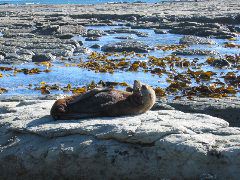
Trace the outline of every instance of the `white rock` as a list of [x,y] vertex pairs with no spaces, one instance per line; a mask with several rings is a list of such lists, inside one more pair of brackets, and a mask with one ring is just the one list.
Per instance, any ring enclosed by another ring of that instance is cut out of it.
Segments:
[[62,121],[55,121],[50,117],[49,112],[54,101],[50,100],[27,100],[19,103],[13,102],[1,102],[0,109],[0,179],[16,179],[16,177],[24,179],[31,179],[35,178],[40,179],[111,179],[141,179],[145,178],[150,179],[174,178],[181,179],[185,178],[190,179],[197,179],[203,176],[208,175],[222,179],[237,179],[240,175],[239,169],[240,167],[240,129],[228,127],[228,123],[221,119],[201,114],[191,114],[173,110],[151,111],[138,116],[110,118],[102,118]]

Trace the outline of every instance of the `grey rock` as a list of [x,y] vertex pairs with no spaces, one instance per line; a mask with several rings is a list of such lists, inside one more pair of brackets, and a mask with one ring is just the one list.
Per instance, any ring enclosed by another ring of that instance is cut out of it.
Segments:
[[83,36],[90,38],[93,37],[103,37],[101,36],[105,35],[107,34],[105,32],[101,30],[97,30],[89,29],[87,32],[87,34]]
[[217,180],[217,175],[209,174],[203,173],[205,174],[200,175],[199,180]]
[[140,16],[139,20],[145,22],[143,21],[148,22],[158,22],[159,21],[158,17],[154,16],[149,16],[145,15],[141,17]]
[[153,48],[151,48],[147,45],[137,41],[121,41],[123,42],[119,42],[111,44],[104,45],[101,49],[102,51],[107,52],[124,52],[122,51],[130,52],[135,51],[133,52],[140,53],[146,53],[150,51],[151,50],[153,50]]
[[81,46],[77,48],[76,48],[74,52],[74,55],[78,55],[76,54],[80,53],[83,54],[81,53],[85,54],[90,52],[88,48]]
[[231,65],[227,60],[223,59],[216,59],[216,61],[215,59],[211,65],[217,68],[219,68],[230,67]]
[[240,27],[235,26],[235,31],[239,33],[240,33]]
[[239,127],[240,127],[240,102],[239,98],[225,98],[221,99],[207,98],[196,98],[193,100],[176,100],[172,102],[167,103],[176,109],[184,112],[193,113],[200,113],[207,114],[212,116],[221,118],[229,122],[230,126]]
[[20,49],[16,51],[16,54],[21,55],[27,55],[32,56],[35,54],[31,51],[26,49]]
[[56,36],[60,39],[70,39],[74,37],[74,35],[72,34],[63,34]]
[[99,38],[97,37],[88,37],[84,40],[87,41],[99,41]]
[[216,44],[214,40],[207,38],[194,36],[188,35],[189,36],[185,36],[180,39],[179,43],[182,44],[194,45],[195,44],[209,44],[211,45]]
[[79,42],[73,39],[68,39],[70,40],[63,40],[62,42],[65,44],[69,45],[73,45],[75,49],[76,48],[79,48],[81,45]]
[[171,106],[165,103],[160,102],[156,102],[152,108],[151,109],[152,111],[163,110],[174,110],[176,109]]
[[20,55],[19,55],[15,53],[8,53],[5,58],[10,59],[20,59]]
[[148,33],[144,32],[139,32],[141,31],[134,30],[130,28],[122,27],[124,28],[117,28],[110,30],[104,31],[110,34],[116,34],[120,33],[129,34],[134,34],[138,36],[139,37],[148,37]]
[[167,34],[167,31],[165,30],[158,29],[154,29],[154,32],[157,34]]
[[37,54],[33,55],[32,60],[34,62],[41,62],[48,61],[52,61],[56,58],[50,53],[46,53],[48,54]]
[[135,34],[139,37],[148,37],[148,33],[142,32],[138,32]]
[[115,179],[119,177],[122,179],[166,179],[172,179],[176,177],[180,179],[202,179],[206,178],[229,179],[236,179],[240,176],[239,169],[239,158],[240,128],[229,128],[227,122],[221,119],[201,114],[190,114],[174,110],[150,111],[144,114],[137,116],[109,118],[102,118],[62,121],[53,121],[49,114],[50,109],[54,101],[47,100],[43,101],[37,100],[26,100],[22,102],[1,102],[0,107],[1,116],[0,127],[0,179],[14,179],[18,174],[18,178],[27,179],[55,179]]
[[6,53],[1,51],[0,50],[0,55],[4,57],[6,57]]
[[29,62],[29,59],[26,59],[26,57],[21,55],[21,56],[15,53],[7,53],[4,59],[2,59],[1,63],[6,64],[17,64],[27,62]]
[[185,50],[179,50],[172,53],[172,54],[177,55],[187,55],[185,56],[190,55],[198,55],[202,56],[209,55],[218,55],[219,53],[217,51],[205,50],[187,49],[183,49]]
[[128,34],[137,34],[139,31],[134,30],[130,28],[124,28],[126,27],[122,28],[116,28],[111,30],[107,30],[104,32],[111,34],[125,33]]
[[32,32],[42,35],[53,35],[61,33],[61,29],[60,26],[56,25],[47,25],[45,26],[46,25],[37,27],[37,29]]
[[18,49],[16,52],[16,54],[20,56],[22,58],[20,59],[26,60],[30,62],[34,54],[32,51],[25,49]]
[[5,38],[15,38],[19,37],[26,38],[34,38],[35,36],[35,34],[29,33],[6,33],[2,36]]
[[57,30],[57,34],[56,32],[57,35],[59,31],[61,35],[62,34],[69,34],[78,35],[82,35],[86,34],[86,30],[85,27],[84,27],[81,25],[77,24],[73,24],[73,25],[68,23],[67,21],[67,25],[60,26],[60,30]]
[[101,46],[97,44],[95,44],[90,47],[94,49],[99,49]]
[[126,40],[133,39],[133,37],[129,36],[118,36],[114,38],[117,39],[121,39]]
[[237,36],[236,33],[231,32],[227,27],[219,25],[219,24],[204,23],[188,22],[183,22],[185,23],[180,23],[176,26],[172,26],[171,29],[170,31],[169,29],[169,33],[180,34],[189,35],[202,36],[204,37],[213,36],[220,39],[223,39],[231,37],[235,37]]
[[215,37],[217,39],[230,39],[235,37],[238,36],[234,34],[230,34],[226,33],[227,34],[221,34]]
[[[56,48],[58,49],[54,49],[54,51],[50,49],[33,49],[32,51],[36,54],[47,54],[49,53],[55,56],[59,57],[63,56],[64,57],[73,56],[74,51],[76,51],[78,50],[73,48],[70,50],[64,49],[60,49]],[[55,60],[55,57],[54,58]]]
[[6,56],[6,54],[11,53],[16,53],[17,51],[16,47],[14,46],[8,46],[4,44],[3,44],[1,45],[0,46],[0,54],[4,56]]
[[135,24],[137,23],[129,23],[125,26],[128,26],[132,28],[133,29],[146,29],[159,28],[159,24],[155,24],[147,22],[143,23],[142,22],[140,23]]
[[0,61],[4,60],[5,57],[2,55],[0,55]]
[[82,46],[83,46],[83,42],[82,41],[78,41],[79,45]]
[[126,20],[130,21],[135,22],[137,21],[137,17],[135,16],[131,16]]

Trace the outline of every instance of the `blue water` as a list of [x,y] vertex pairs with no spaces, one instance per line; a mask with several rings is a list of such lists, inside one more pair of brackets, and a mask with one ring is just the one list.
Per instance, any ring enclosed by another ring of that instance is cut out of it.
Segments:
[[[13,77],[13,72],[9,71],[4,72],[0,71],[5,76],[0,79],[0,87],[8,89],[8,93],[4,93],[4,95],[17,95],[21,94],[30,95],[39,95],[42,93],[38,90],[34,90],[34,87],[39,87],[41,82],[45,82],[50,85],[56,84],[62,87],[66,87],[68,83],[75,87],[81,87],[90,83],[94,80],[97,84],[100,80],[106,81],[125,82],[131,85],[135,79],[139,80],[154,87],[158,87],[165,88],[169,86],[169,82],[166,81],[167,77],[166,73],[161,76],[145,73],[141,70],[137,72],[128,72],[117,70],[113,74],[105,73],[97,73],[86,69],[75,67],[66,67],[65,64],[78,63],[80,57],[83,61],[87,60],[87,54],[81,54],[71,57],[74,59],[70,62],[66,61],[54,61],[52,67],[50,67],[51,72],[47,73],[41,72],[43,73],[32,75],[26,75],[22,73],[18,73]],[[113,42],[123,41],[115,38],[121,36],[131,36],[133,39],[154,47],[158,44],[163,45],[178,44],[180,39],[184,35],[170,34],[155,34],[153,30],[149,29],[138,29],[138,31],[147,33],[149,37],[139,37],[134,34],[126,34],[122,33],[116,34],[111,34],[101,37],[99,41],[85,41],[85,37],[77,36],[72,39],[74,39],[83,41],[84,46],[88,48],[91,51],[96,51],[101,53],[101,49],[92,49],[91,46],[96,43],[101,46]],[[211,82],[218,80],[225,82],[221,76],[229,72],[234,72],[238,75],[240,75],[240,71],[235,68],[231,68],[217,69],[205,63],[207,56],[185,56],[186,59],[192,62],[194,58],[198,58],[198,64],[202,64],[201,69],[205,71],[212,71],[216,73]],[[214,45],[193,45],[188,48],[191,49],[197,49],[216,50],[222,55],[226,54],[230,55],[239,54],[239,49],[235,48],[224,48],[224,43],[228,40],[212,39],[217,43]],[[169,55],[173,52],[171,51],[154,50],[156,51],[150,51],[147,55],[158,57],[164,57]],[[38,68],[43,70],[47,67],[43,66],[38,66],[33,63],[24,64],[15,66],[13,66],[19,69],[26,68],[30,69],[33,68]],[[88,29],[102,30],[104,31],[120,27],[118,26],[89,26]],[[147,62],[148,61],[147,57],[128,56],[128,61],[133,61],[138,60]],[[188,68],[176,68],[177,73],[181,73],[188,70]],[[64,92],[52,90],[50,94],[61,94]],[[197,86],[196,82],[192,80],[191,86]],[[240,44],[240,37],[233,43]],[[240,97],[240,91],[236,96]],[[32,84],[31,88],[29,88],[29,84]],[[0,66],[5,66],[7,65],[0,64]],[[115,58],[122,58],[120,57],[112,57]]]
[[[137,0],[0,0],[0,4],[4,3],[13,4],[93,4],[106,3],[113,2],[117,3],[124,2],[129,2],[131,3],[139,1]],[[141,2],[154,3],[160,2],[163,0],[141,0]]]

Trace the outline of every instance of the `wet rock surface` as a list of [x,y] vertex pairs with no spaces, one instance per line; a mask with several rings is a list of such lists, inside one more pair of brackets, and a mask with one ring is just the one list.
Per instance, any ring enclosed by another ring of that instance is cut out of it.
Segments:
[[159,29],[155,29],[154,32],[157,34],[167,34],[167,31]]
[[116,28],[111,30],[107,30],[104,32],[111,34],[115,34],[119,33],[126,34],[135,34],[139,33],[139,31],[129,28]]
[[213,62],[211,65],[217,68],[219,68],[230,67],[231,65],[227,60],[223,59],[217,59],[214,61]]
[[46,26],[37,26],[37,29],[32,32],[39,34],[40,35],[51,35],[60,34],[60,26],[56,25],[48,25]]
[[96,49],[100,48],[101,46],[97,44],[95,44],[91,46],[91,48]]
[[239,128],[235,128],[229,127],[227,122],[221,119],[201,114],[191,114],[173,110],[150,111],[142,115],[129,117],[105,118],[100,118],[83,120],[63,121],[55,121],[48,115],[50,108],[54,102],[49,100],[26,100],[19,102],[2,102],[0,106],[1,119],[0,124],[0,166],[1,172],[0,177],[4,179],[11,179],[15,177],[27,179],[34,178],[44,179],[45,178],[90,178],[97,179],[122,177],[120,178],[140,179],[146,177],[149,179],[164,178],[183,178],[198,179],[201,177],[215,177],[219,179],[224,179],[228,178],[235,179],[239,178],[239,155],[239,140],[240,132]]
[[33,55],[32,60],[34,62],[42,62],[49,61],[53,61],[55,58],[52,54],[48,53],[46,54],[37,54]]
[[226,39],[231,38],[237,36],[237,34],[233,32],[231,32],[229,28],[227,26],[223,26],[219,24],[204,23],[188,22],[185,22],[177,24],[169,31],[171,33],[189,35],[202,36],[204,37],[213,36],[216,38],[222,39]]
[[119,39],[126,40],[133,39],[133,37],[129,36],[119,36],[114,38]]
[[87,41],[99,41],[99,38],[97,37],[88,37],[84,40]]
[[172,53],[175,55],[198,55],[202,56],[209,55],[218,55],[220,54],[216,51],[204,50],[188,49],[184,49],[186,50],[179,50]]
[[[99,37],[105,36],[112,33],[120,33],[133,34],[140,37],[146,37],[149,35],[136,29],[143,28],[152,29],[158,34],[166,33],[165,29],[172,33],[191,35],[196,35],[186,37],[181,40],[181,43],[200,44],[213,44],[210,40],[194,36],[210,36],[218,38],[231,38],[237,35],[239,27],[234,25],[240,23],[239,13],[239,1],[235,0],[229,1],[225,1],[187,2],[161,3],[154,5],[145,3],[121,4],[109,4],[105,5],[99,4],[91,6],[89,5],[77,5],[73,6],[69,5],[31,5],[32,12],[29,14],[29,5],[14,6],[8,5],[1,5],[0,16],[1,23],[0,32],[4,34],[0,38],[0,50],[7,54],[6,56],[1,56],[1,62],[10,64],[31,61],[31,55],[15,54],[19,49],[30,50],[33,54],[40,53],[50,53],[58,57],[72,56],[77,47],[72,47],[64,43],[64,40],[69,39],[76,35],[81,35],[85,37],[90,41],[97,41]],[[115,25],[113,24],[126,25],[132,28],[117,28],[106,31],[87,29],[83,26],[92,25]]]
[[[28,15],[10,16],[12,17],[4,16],[0,17],[2,22],[1,26],[3,29],[2,31],[3,35],[0,39],[0,47],[1,51],[5,53],[4,58],[1,58],[1,63],[12,64],[27,62],[31,62],[33,55],[38,54],[46,54],[50,53],[55,56],[62,57],[71,56],[76,49],[76,45],[71,42],[65,40],[71,39],[74,35],[79,35],[84,33],[85,29],[83,26],[75,24],[68,19],[64,16],[55,20],[50,16],[41,16],[35,21],[33,16],[26,14]],[[68,21],[67,23],[63,23],[64,20]]]
[[207,44],[211,45],[216,44],[212,39],[202,37],[192,36],[188,35],[190,36],[184,36],[184,37],[180,39],[179,43],[182,44],[194,45],[195,44]]
[[131,51],[138,53],[146,53],[150,51],[151,50],[153,50],[153,48],[149,47],[149,46],[137,41],[124,41],[116,43],[115,43],[104,45],[101,49],[102,51],[107,52],[122,52],[124,51],[129,52],[133,52]]
[[103,31],[101,30],[98,30],[88,29],[87,33],[82,36],[90,38],[91,37],[96,37],[94,38],[98,37],[102,37],[102,36],[107,34]]

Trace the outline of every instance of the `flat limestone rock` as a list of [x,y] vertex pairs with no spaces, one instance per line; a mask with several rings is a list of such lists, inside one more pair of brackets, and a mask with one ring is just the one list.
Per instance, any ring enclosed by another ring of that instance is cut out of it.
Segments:
[[194,55],[205,56],[212,56],[219,55],[219,52],[218,52],[214,50],[213,51],[209,50],[205,50],[189,49],[185,49],[183,50],[178,50],[172,53],[174,55],[179,55],[190,56]]
[[215,41],[209,38],[202,37],[187,35],[189,36],[185,36],[180,39],[179,43],[182,44],[194,45],[195,44],[207,44],[212,45],[217,43],[213,42]]
[[129,52],[133,52],[131,51],[138,53],[147,53],[151,50],[155,50],[154,49],[145,44],[141,42],[135,41],[123,41],[121,42],[113,43],[104,45],[101,49],[102,51],[107,52],[125,52],[123,51]]
[[18,102],[1,102],[0,107],[0,179],[16,179],[16,177],[24,179],[30,179],[34,178],[41,179],[55,179],[53,178],[70,179],[139,179],[176,178],[181,179],[185,178],[194,179],[207,176],[211,176],[221,179],[236,179],[239,177],[240,159],[240,128],[230,128],[228,122],[208,115],[184,113],[180,111],[174,110],[149,111],[143,115],[111,118],[111,117],[63,121],[54,121],[49,114],[50,109],[54,102],[53,100],[27,100]]
[[240,127],[240,99],[238,98],[231,97],[227,98],[218,99],[214,98],[196,98],[192,100],[184,100],[186,99],[180,100],[175,100],[167,104],[171,106],[177,110],[182,111],[188,113],[200,113],[207,114],[212,116],[221,118],[229,122],[230,126],[235,127]]

